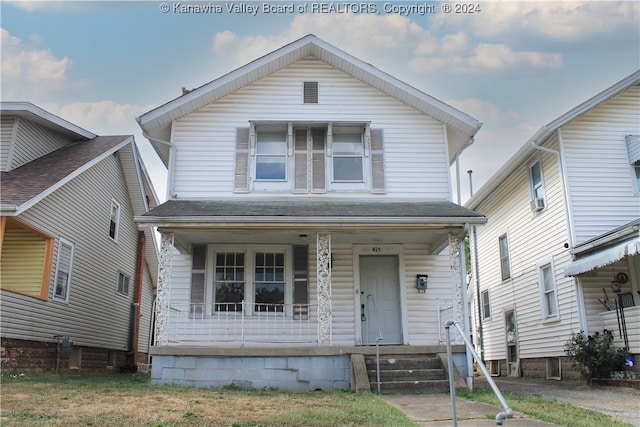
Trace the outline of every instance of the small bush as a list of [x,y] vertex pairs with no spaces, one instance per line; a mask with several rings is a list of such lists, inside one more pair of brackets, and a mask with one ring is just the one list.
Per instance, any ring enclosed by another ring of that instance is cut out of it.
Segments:
[[574,362],[574,366],[579,370],[583,378],[590,383],[593,378],[609,378],[611,371],[623,370],[625,365],[626,350],[613,347],[613,332],[605,329],[602,334],[598,332],[588,336],[582,331],[572,334],[571,338],[564,344],[564,353]]

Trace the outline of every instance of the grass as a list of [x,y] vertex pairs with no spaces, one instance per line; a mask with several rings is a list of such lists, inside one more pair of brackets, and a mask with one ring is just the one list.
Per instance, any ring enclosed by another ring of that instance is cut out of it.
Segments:
[[[528,415],[533,418],[563,426],[576,427],[600,427],[607,426],[632,427],[630,424],[616,420],[609,416],[593,410],[581,408],[540,396],[530,396],[508,391],[502,391],[505,399],[513,411]],[[488,403],[498,406],[502,406],[489,387],[477,389],[471,392],[465,390],[457,392],[457,396],[470,400]]]
[[358,394],[347,392],[323,392],[291,393],[273,390],[258,390],[242,391],[229,387],[222,390],[199,389],[174,386],[158,386],[149,384],[148,376],[137,374],[85,374],[69,372],[60,374],[30,375],[18,377],[3,375],[2,382],[0,412],[0,426],[145,426],[154,427],[187,426],[265,427],[274,426],[307,426],[311,427],[332,426],[417,426],[404,413],[370,393]]

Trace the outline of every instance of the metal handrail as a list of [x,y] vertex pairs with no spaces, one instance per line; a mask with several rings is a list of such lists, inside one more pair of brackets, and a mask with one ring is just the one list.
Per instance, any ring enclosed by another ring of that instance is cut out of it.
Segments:
[[453,321],[448,321],[445,326],[447,343],[448,369],[450,391],[452,410],[452,415],[454,423],[454,427],[457,427],[457,421],[455,389],[453,373],[453,365],[450,334],[450,326],[454,326],[459,331],[460,335],[464,342],[468,351],[470,351],[499,401],[504,409],[504,411],[497,414],[495,420],[497,425],[501,425],[506,418],[513,418],[513,412],[507,403],[504,397],[493,380],[489,372],[463,331],[457,323]]
[[380,371],[379,348],[379,342],[383,340],[383,337],[381,329],[379,314],[375,300],[374,296],[371,294],[367,294],[367,307],[369,307],[369,297],[371,300],[376,319],[377,326],[378,332],[378,336],[376,339],[376,368],[377,390],[377,394],[380,395],[381,393]]

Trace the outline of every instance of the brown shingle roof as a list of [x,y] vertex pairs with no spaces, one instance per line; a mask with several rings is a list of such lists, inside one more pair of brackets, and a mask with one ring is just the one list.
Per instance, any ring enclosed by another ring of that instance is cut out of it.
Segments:
[[100,136],[90,140],[72,143],[9,172],[1,172],[0,177],[0,203],[4,205],[22,205],[45,191],[93,160],[110,151],[131,137],[124,135],[117,136]]

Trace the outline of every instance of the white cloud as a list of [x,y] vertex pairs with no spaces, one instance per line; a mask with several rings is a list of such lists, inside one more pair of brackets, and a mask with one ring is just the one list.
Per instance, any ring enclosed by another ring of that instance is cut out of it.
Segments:
[[[540,35],[556,41],[576,41],[596,38],[611,32],[612,29],[627,28],[637,34],[637,26],[640,14],[640,4],[632,1],[494,1],[481,3],[481,12],[477,14],[458,15],[456,21],[457,28],[463,28],[475,35],[487,38],[509,35]],[[434,26],[438,28],[448,28],[451,24],[451,16],[441,14],[434,17]]]
[[475,98],[468,98],[466,99],[451,99],[446,101],[446,103],[470,115],[483,123],[491,122],[492,123],[498,123],[511,124],[521,120],[516,112],[510,111],[503,111],[497,106],[487,101]]
[[67,56],[60,58],[55,56],[50,50],[33,48],[26,45],[18,38],[13,36],[1,27],[0,32],[2,56],[1,60],[2,90],[4,99],[28,100],[32,101],[39,99],[43,93],[58,93],[72,86],[68,81],[67,76],[72,64],[71,60]]
[[460,31],[439,36],[413,22],[407,17],[397,15],[346,14],[298,15],[282,33],[270,36],[252,35],[241,36],[228,30],[215,34],[213,38],[213,51],[217,55],[232,59],[235,66],[239,66],[310,33],[314,33],[323,39],[366,61],[379,63],[382,58],[395,58],[399,61],[408,61],[407,65],[413,72],[426,73],[436,71],[459,73],[479,73],[492,72],[521,67],[542,68],[557,68],[563,65],[562,56],[558,53],[515,50],[505,44],[489,43],[480,43],[467,33]]
[[129,134],[139,130],[134,118],[154,107],[150,105],[120,104],[111,100],[103,100],[94,102],[79,102],[63,105],[58,107],[54,106],[49,106],[50,111],[55,110],[57,114],[69,121],[97,134]]

